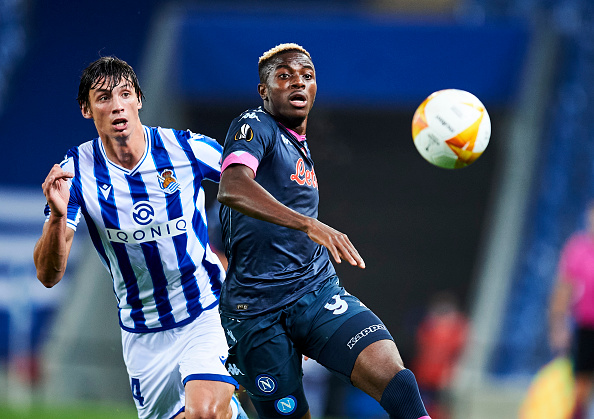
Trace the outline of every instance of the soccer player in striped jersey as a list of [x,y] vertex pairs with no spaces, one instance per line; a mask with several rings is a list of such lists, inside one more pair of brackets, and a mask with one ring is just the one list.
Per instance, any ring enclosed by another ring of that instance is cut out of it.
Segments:
[[311,418],[302,383],[302,355],[312,358],[347,382],[351,383],[376,399],[393,419],[428,419],[413,372],[405,368],[393,339],[379,318],[341,286],[330,259],[330,254],[338,264],[343,260],[364,269],[364,261],[346,235],[317,220],[318,206],[318,183],[311,154],[305,139],[307,121],[317,90],[315,69],[309,53],[298,44],[282,44],[266,52],[259,60],[260,83],[257,87],[264,105],[245,112],[233,120],[225,140],[218,198],[223,205],[220,213],[226,254],[229,259],[227,276],[221,295],[221,317],[229,346],[228,370],[248,391],[260,418]]
[[226,370],[227,347],[218,311],[218,302],[225,271],[209,247],[202,180],[219,181],[221,146],[213,139],[193,132],[143,126],[139,117],[143,95],[132,67],[116,57],[103,57],[87,66],[81,77],[78,99],[83,117],[94,121],[99,137],[68,150],[63,162],[51,169],[42,186],[46,199],[46,219],[41,237],[35,246],[34,259],[39,280],[48,288],[57,284],[64,274],[75,231],[81,215],[85,218],[92,241],[103,264],[111,275],[119,312],[124,358],[130,378],[131,390],[140,418],[247,418],[233,395],[237,383]]

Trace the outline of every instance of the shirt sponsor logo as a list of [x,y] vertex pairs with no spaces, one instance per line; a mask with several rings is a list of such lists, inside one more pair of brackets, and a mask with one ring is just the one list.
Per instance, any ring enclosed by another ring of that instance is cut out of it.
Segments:
[[271,394],[275,392],[277,388],[276,380],[272,377],[268,375],[259,375],[256,379],[256,383],[261,392],[268,394]]
[[133,205],[131,210],[130,215],[134,223],[142,227],[152,223],[154,219],[155,211],[148,201],[139,201]]
[[386,329],[385,325],[381,324],[377,324],[368,327],[360,331],[347,342],[347,346],[351,349],[354,347],[359,340],[365,337],[371,333],[375,332],[379,330],[386,330]]
[[168,194],[172,194],[181,189],[181,185],[178,182],[174,175],[173,171],[170,169],[166,169],[161,172],[161,174],[157,174],[160,186],[163,191]]
[[288,415],[292,413],[296,409],[297,403],[296,398],[291,395],[283,398],[276,401],[275,408],[277,412],[283,415]]
[[160,224],[152,225],[136,229],[124,230],[106,228],[107,239],[112,242],[129,244],[140,243],[177,236],[186,233],[187,223],[183,216]]
[[303,158],[298,158],[296,165],[295,173],[291,174],[290,179],[291,180],[296,182],[300,185],[307,185],[318,189],[318,185],[317,178],[313,169],[311,170],[306,170]]
[[253,130],[251,128],[249,124],[245,123],[241,127],[235,134],[234,138],[236,141],[239,140],[244,140],[248,141],[248,142],[252,140],[254,136]]

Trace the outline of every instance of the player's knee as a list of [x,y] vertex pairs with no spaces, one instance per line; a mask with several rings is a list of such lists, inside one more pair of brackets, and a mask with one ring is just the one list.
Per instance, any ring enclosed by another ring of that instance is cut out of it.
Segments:
[[186,406],[185,415],[185,419],[231,419],[232,415],[232,410],[230,404],[224,404],[213,402],[206,402],[202,403],[198,403],[193,406]]
[[351,376],[351,380],[354,385],[378,400],[386,387],[396,374],[405,369],[404,364],[400,355],[394,342],[390,340],[381,340],[373,343],[365,348],[359,355],[355,363]]

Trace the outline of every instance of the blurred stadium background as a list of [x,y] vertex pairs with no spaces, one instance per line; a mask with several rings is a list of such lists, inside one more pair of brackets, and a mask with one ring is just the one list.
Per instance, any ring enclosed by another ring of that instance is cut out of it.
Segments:
[[[36,280],[31,250],[42,229],[44,199],[39,187],[53,163],[59,162],[68,148],[97,136],[93,124],[82,118],[75,102],[81,70],[101,55],[116,55],[134,65],[147,98],[140,116],[145,124],[189,129],[223,140],[230,120],[242,110],[260,103],[256,92],[258,55],[279,42],[297,42],[308,48],[316,64],[319,91],[308,132],[321,187],[320,219],[347,233],[369,265],[364,272],[339,265],[339,273],[347,289],[376,311],[393,333],[406,364],[416,357],[415,332],[432,297],[446,291],[455,296],[471,321],[468,339],[447,397],[452,419],[514,418],[534,373],[551,358],[546,338],[546,309],[555,274],[558,251],[569,234],[583,223],[582,211],[594,184],[594,3],[590,0],[382,0],[224,1],[113,1],[92,2],[0,0],[0,133],[2,145],[0,195],[0,417],[52,417],[50,406],[75,406],[79,412],[71,417],[96,417],[81,413],[88,404],[101,417],[135,417],[122,357],[115,304],[110,282],[83,231],[77,233],[67,275],[60,285],[47,291]],[[457,171],[440,170],[424,162],[413,147],[409,126],[416,106],[431,92],[448,87],[469,90],[481,99],[491,114],[493,132],[488,150],[473,166]],[[330,383],[326,413],[333,417],[384,417],[364,397]],[[212,201],[216,186],[205,185]]]

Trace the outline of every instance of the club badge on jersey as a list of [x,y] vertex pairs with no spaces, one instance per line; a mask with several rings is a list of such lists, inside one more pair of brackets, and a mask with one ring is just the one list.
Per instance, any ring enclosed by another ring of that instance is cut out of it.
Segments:
[[172,194],[179,190],[180,190],[180,185],[177,180],[174,176],[174,172],[169,169],[165,169],[159,174],[157,176],[159,180],[159,184],[161,188],[164,192],[168,194]]

